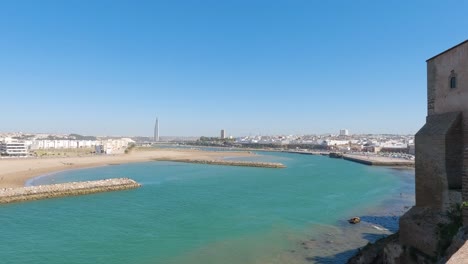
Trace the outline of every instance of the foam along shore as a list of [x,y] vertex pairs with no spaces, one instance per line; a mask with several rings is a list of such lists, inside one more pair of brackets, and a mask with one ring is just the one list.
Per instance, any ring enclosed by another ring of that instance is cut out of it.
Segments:
[[132,189],[140,187],[141,185],[132,179],[124,178],[115,178],[113,179],[79,182],[75,182],[47,185],[25,187],[7,188],[0,189],[0,204],[19,202],[42,199],[60,197],[82,195],[103,192],[123,190]]
[[346,154],[342,156],[343,159],[363,164],[367,165],[378,166],[414,166],[414,161],[412,160],[399,159],[395,158],[383,157],[376,156],[356,155],[352,155]]
[[252,167],[273,168],[286,168],[285,164],[279,163],[259,162],[241,161],[219,160],[212,160],[192,159],[156,159],[154,160],[161,161],[170,161],[177,162],[190,163],[203,164],[214,165],[235,166]]

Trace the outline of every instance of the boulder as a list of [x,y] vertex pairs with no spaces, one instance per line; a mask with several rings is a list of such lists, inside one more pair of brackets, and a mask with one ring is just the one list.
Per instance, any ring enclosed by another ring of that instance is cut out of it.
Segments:
[[347,221],[352,224],[356,224],[360,222],[362,220],[358,217],[353,217]]

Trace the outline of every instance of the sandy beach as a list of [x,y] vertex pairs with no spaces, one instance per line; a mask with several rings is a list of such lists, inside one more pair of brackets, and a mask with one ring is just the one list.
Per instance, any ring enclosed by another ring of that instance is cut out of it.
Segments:
[[49,173],[62,171],[71,169],[86,168],[116,164],[127,163],[142,162],[156,160],[179,160],[183,159],[210,160],[221,159],[225,157],[244,157],[253,156],[254,154],[242,151],[236,152],[216,152],[196,150],[155,149],[153,150],[135,150],[128,154],[114,155],[103,155],[76,157],[31,158],[0,159],[0,188],[20,187],[25,185],[26,181],[32,178]]

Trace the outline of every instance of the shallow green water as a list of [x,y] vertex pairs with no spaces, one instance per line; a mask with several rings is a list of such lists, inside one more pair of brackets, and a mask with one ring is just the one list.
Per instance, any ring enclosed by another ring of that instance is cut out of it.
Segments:
[[[64,172],[36,179],[32,184],[98,179],[116,177],[129,177],[143,184],[140,189],[5,205],[0,206],[0,232],[2,239],[0,246],[0,260],[4,263],[201,263],[341,263],[348,257],[352,249],[363,245],[366,239],[364,234],[378,225],[391,229],[393,221],[386,218],[380,223],[371,221],[372,214],[380,215],[382,206],[389,208],[409,202],[414,194],[414,172],[372,167],[326,157],[278,153],[267,153],[255,159],[281,162],[289,167],[285,169],[249,168],[163,162],[128,164]],[[369,223],[352,229],[342,222],[353,215],[369,215]],[[360,237],[355,243],[341,242],[352,236]],[[326,237],[331,235],[342,239],[330,242]],[[315,245],[304,245],[304,240]],[[409,198],[401,200],[402,194]]]

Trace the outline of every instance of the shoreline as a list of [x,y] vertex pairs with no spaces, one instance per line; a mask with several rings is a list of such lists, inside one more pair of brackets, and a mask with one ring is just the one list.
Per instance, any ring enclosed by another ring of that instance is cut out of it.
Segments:
[[32,180],[37,177],[43,176],[75,169],[84,169],[111,165],[114,164],[123,164],[154,161],[159,159],[163,159],[167,161],[173,161],[182,159],[193,160],[219,160],[228,157],[250,157],[256,155],[245,151],[229,152],[190,150],[159,149],[154,150],[134,151],[128,154],[110,155],[101,155],[77,157],[38,158],[0,159],[0,188],[25,187],[28,181]]
[[[307,238],[297,241],[294,252],[303,258],[309,258],[320,263],[345,263],[363,249],[369,243],[374,243],[382,238],[391,236],[399,231],[399,218],[415,204],[415,196],[409,189],[400,194],[393,194],[386,197],[379,202],[373,205],[349,209],[347,217],[338,219],[334,226],[337,228],[324,228],[320,231],[307,234]],[[357,224],[351,224],[346,220],[355,216],[361,217],[361,222]]]
[[[38,175],[28,179],[25,181],[23,186],[21,187],[29,187],[36,186],[31,184],[33,182],[37,179],[42,179],[40,178],[52,176],[56,174],[59,174],[63,172],[66,172],[79,170],[96,168],[108,166],[112,165],[110,164],[102,164],[104,165],[99,165],[88,167],[80,167],[67,169],[56,171],[52,171],[44,174]],[[14,188],[16,187],[12,187],[10,188]]]

